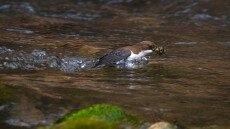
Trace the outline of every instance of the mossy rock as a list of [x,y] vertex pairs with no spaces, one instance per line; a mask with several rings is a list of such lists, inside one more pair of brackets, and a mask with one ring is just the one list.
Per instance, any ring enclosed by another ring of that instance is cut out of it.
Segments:
[[98,104],[100,105],[95,105],[91,107],[85,109],[79,110],[81,111],[76,111],[66,115],[66,116],[59,120],[58,123],[66,121],[82,119],[83,118],[87,118],[92,119],[99,120],[111,123],[128,123],[134,125],[136,125],[140,123],[140,121],[136,118],[135,117],[130,115],[122,109],[120,107],[112,105],[106,104]]
[[100,105],[95,105],[91,107],[70,113],[65,116],[61,119],[59,120],[52,126],[47,127],[38,129],[114,129],[118,128],[119,125],[131,126],[136,126],[140,125],[141,122],[136,118],[135,117],[130,115],[122,109],[120,107],[112,105],[106,104],[98,104]]

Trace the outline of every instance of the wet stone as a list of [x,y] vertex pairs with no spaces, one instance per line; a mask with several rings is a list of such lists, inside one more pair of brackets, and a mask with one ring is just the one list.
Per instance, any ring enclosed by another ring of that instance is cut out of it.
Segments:
[[158,122],[154,124],[149,127],[148,129],[178,129],[178,127],[177,126],[167,122]]

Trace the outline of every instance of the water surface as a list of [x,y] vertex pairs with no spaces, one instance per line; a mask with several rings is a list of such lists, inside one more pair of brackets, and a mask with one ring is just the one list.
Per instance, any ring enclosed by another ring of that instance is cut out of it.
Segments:
[[[155,122],[161,120],[178,123],[185,127],[197,127],[215,125],[230,126],[230,101],[229,97],[230,73],[230,20],[229,3],[223,0],[217,1],[207,0],[197,1],[143,0],[102,0],[94,1],[70,0],[64,1],[58,0],[54,1],[50,0],[42,1],[35,0],[31,1],[14,1],[0,0],[0,81],[8,86],[3,88],[11,96],[0,100],[0,128],[18,129],[31,128],[52,124],[56,120],[70,111],[87,107],[93,104],[104,103],[109,103],[118,105],[148,122]],[[115,48],[137,43],[145,40],[153,41],[160,45],[165,46],[167,54],[161,57],[154,55],[147,64],[134,68],[102,68],[92,69],[88,66],[104,53]]]

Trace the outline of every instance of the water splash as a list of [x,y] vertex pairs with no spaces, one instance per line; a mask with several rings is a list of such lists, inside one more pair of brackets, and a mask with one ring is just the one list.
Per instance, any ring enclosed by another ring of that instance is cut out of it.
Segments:
[[[12,70],[16,69],[25,70],[44,70],[49,69],[60,70],[64,72],[72,72],[79,71],[85,69],[91,69],[95,65],[96,61],[95,59],[89,59],[81,57],[75,56],[62,56],[49,53],[43,50],[34,50],[31,52],[26,52],[22,50],[14,50],[3,46],[4,47],[0,47],[0,69],[12,69]],[[118,62],[113,66],[120,69],[133,69],[142,67],[148,63],[147,59],[143,57],[143,59],[136,61],[125,61],[123,60]]]
[[12,69],[31,70],[37,70],[54,69],[58,69],[65,72],[72,72],[77,71],[91,67],[93,63],[94,62],[86,59],[87,58],[77,57],[73,57],[65,56],[61,58],[62,57],[57,56],[54,54],[50,54],[45,51],[41,50],[33,50],[33,51],[29,53],[22,51],[17,51],[4,47],[0,47],[0,69]]
[[149,61],[145,58],[140,59],[142,60],[127,61],[129,60],[122,60],[116,63],[115,67],[121,69],[133,69],[140,68],[147,64],[148,62]]
[[61,59],[60,68],[60,70],[67,72],[75,71],[78,70],[85,69],[88,67],[86,66],[91,66],[90,63],[92,61],[88,61],[87,63],[87,60],[83,58],[71,57],[65,57]]
[[[6,53],[11,54],[15,51],[11,49],[9,49],[7,48],[3,46],[4,47],[0,47],[0,54]],[[1,58],[0,57],[0,59],[1,59]]]

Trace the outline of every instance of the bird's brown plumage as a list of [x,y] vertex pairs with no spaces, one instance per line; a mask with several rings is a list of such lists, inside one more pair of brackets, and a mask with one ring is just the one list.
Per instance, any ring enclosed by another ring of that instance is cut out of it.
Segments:
[[135,44],[135,45],[123,47],[123,49],[127,49],[132,51],[134,54],[138,54],[140,52],[144,50],[151,50],[155,48],[156,47],[158,46],[154,43],[150,41],[142,41],[142,42]]

